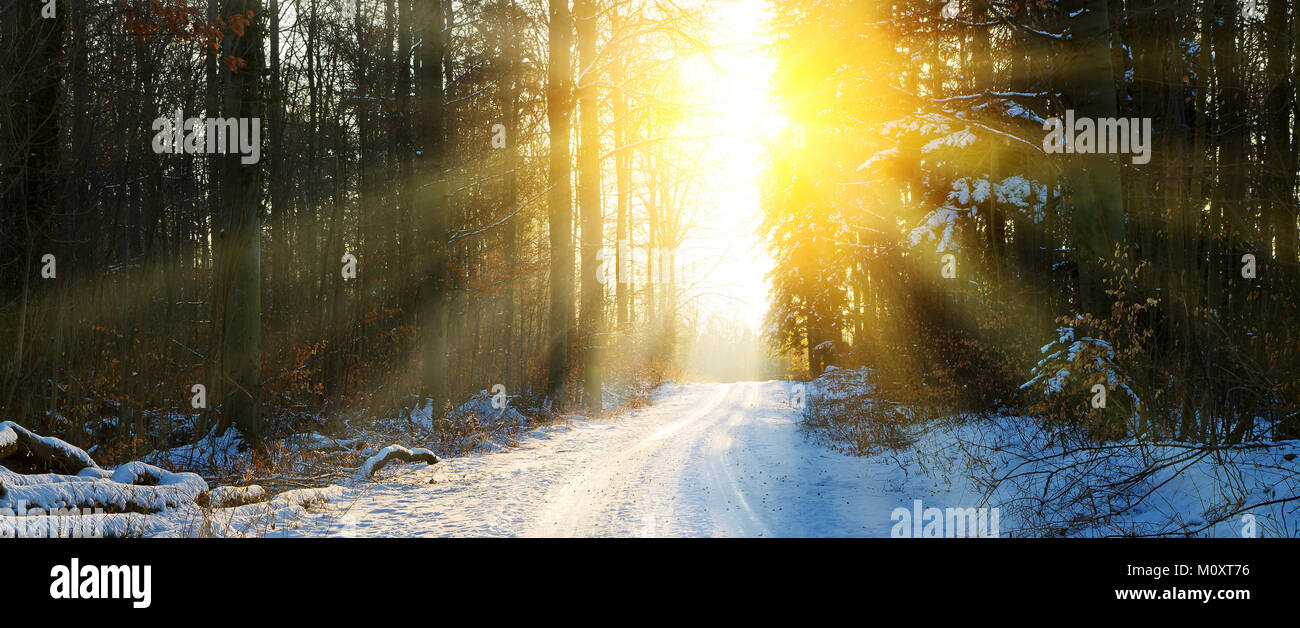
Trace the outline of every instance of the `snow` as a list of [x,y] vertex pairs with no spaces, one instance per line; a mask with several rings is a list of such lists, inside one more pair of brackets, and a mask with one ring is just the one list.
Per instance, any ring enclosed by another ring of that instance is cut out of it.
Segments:
[[102,512],[85,513],[75,512],[67,513],[57,512],[28,516],[16,516],[0,509],[0,538],[98,538],[105,537],[114,538],[156,536],[167,533],[172,527],[168,520],[155,516],[148,516],[131,513],[106,514]]
[[384,448],[374,455],[369,458],[359,467],[354,476],[355,480],[360,481],[369,477],[376,465],[380,464],[390,455],[397,452],[401,452],[408,457],[421,456],[428,456],[434,459],[440,459],[437,455],[429,449],[423,448],[409,449],[400,445],[395,444]]
[[973,144],[978,138],[967,128],[946,135],[940,138],[931,141],[924,145],[921,149],[923,153],[928,153],[936,151],[940,149],[963,149]]
[[[486,390],[480,390],[469,399],[443,416],[436,416],[430,404],[426,402],[411,413],[410,422],[418,430],[430,434],[441,431],[444,439],[437,444],[440,450],[451,452],[471,450],[493,450],[500,447],[499,443],[508,440],[518,433],[531,427],[533,421],[508,404],[508,399],[499,400]],[[452,438],[446,438],[447,433],[460,434]],[[446,424],[435,425],[435,421],[446,421]],[[454,429],[445,430],[449,426]]]
[[225,468],[239,465],[244,460],[248,458],[248,454],[240,451],[240,436],[238,430],[232,427],[220,435],[215,434],[215,429],[197,442],[166,450],[154,451],[143,460],[161,467],[209,470]]
[[[929,509],[998,508],[1001,535],[1095,536],[1173,534],[1240,536],[1244,512],[1257,518],[1261,536],[1297,535],[1296,495],[1300,442],[1209,448],[1170,442],[1073,443],[1026,417],[949,417],[918,425],[907,407],[884,400],[864,369],[837,368],[812,381],[668,384],[655,391],[654,404],[598,419],[571,417],[567,422],[521,432],[512,444],[443,459],[436,465],[396,464],[372,481],[284,492],[265,501],[231,508],[200,508],[181,496],[199,488],[187,476],[133,463],[110,472],[111,481],[89,482],[107,471],[81,476],[0,476],[8,502],[56,510],[82,501],[78,492],[131,488],[115,480],[157,480],[158,500],[176,496],[159,515],[101,514],[76,517],[22,517],[0,511],[0,535],[11,534],[23,524],[27,533],[63,534],[69,525],[90,521],[108,536],[571,536],[798,537],[891,536],[898,510]],[[808,424],[791,396],[805,390],[812,404],[834,401],[887,407],[908,431],[905,445],[850,456]],[[218,506],[261,487],[215,489],[208,496]],[[92,497],[112,503],[111,495],[97,493]]]
[[992,183],[986,178],[961,177],[951,182],[945,204],[927,213],[920,224],[909,232],[909,243],[914,247],[925,241],[937,242],[936,251],[941,253],[959,248],[956,233],[960,227],[959,222],[964,216],[973,217],[978,208],[992,197],[1001,205],[1018,209],[1036,225],[1044,219],[1047,199],[1047,189],[1045,185],[1018,175],[1012,175],[997,183]]
[[856,168],[856,171],[867,171],[875,168],[879,164],[890,162],[898,158],[899,152],[898,147],[892,147],[877,152]]
[[345,521],[348,536],[650,536],[728,537],[741,536],[889,536],[892,511],[922,497],[935,505],[974,504],[973,497],[947,496],[941,482],[903,471],[891,460],[860,458],[835,452],[806,438],[790,399],[791,384],[784,382],[669,384],[655,394],[655,404],[606,419],[581,419],[524,433],[514,449],[449,458],[432,467],[409,467],[385,481],[351,487],[342,499],[308,515],[316,520],[285,533],[292,535],[337,535]]
[[286,491],[275,496],[271,501],[275,503],[303,507],[322,504],[328,501],[342,498],[344,494],[343,487],[334,485],[324,488],[308,488]]
[[994,185],[993,190],[999,204],[1015,207],[1021,210],[1035,223],[1041,223],[1045,216],[1044,210],[1047,200],[1047,189],[1045,185],[1018,175],[1013,175]]
[[62,451],[66,456],[79,460],[86,467],[97,467],[92,458],[83,450],[55,437],[41,436],[35,434],[20,425],[11,421],[0,422],[0,447],[11,445],[16,442],[18,433],[22,433],[37,441],[41,442],[54,449]]
[[71,482],[80,480],[80,476],[71,476],[55,474],[19,474],[9,470],[3,466],[0,466],[0,487],[26,486],[59,482]]
[[259,502],[266,499],[266,491],[262,486],[256,485],[246,486],[222,486],[209,490],[208,504],[214,508],[228,507],[235,504]]
[[1296,462],[1300,446],[1296,441],[1217,447],[1171,442],[1156,443],[1133,440],[1103,443],[1068,443],[1046,430],[1036,429],[1033,420],[1023,417],[1001,417],[996,421],[971,422],[957,431],[962,445],[985,456],[981,476],[1004,479],[991,499],[1002,506],[1004,526],[1032,536],[1103,536],[1192,535],[1226,537],[1242,537],[1247,515],[1259,526],[1259,536],[1296,536],[1300,531],[1296,502],[1269,503],[1295,496],[1300,488],[1300,466]]
[[[1088,380],[1088,374],[1100,374],[1105,380],[1109,390],[1120,390],[1126,393],[1132,401],[1135,409],[1141,406],[1141,401],[1128,384],[1114,360],[1115,351],[1112,345],[1105,340],[1082,336],[1076,339],[1073,327],[1058,328],[1059,339],[1042,347],[1040,352],[1046,354],[1031,371],[1034,376],[1020,386],[1021,390],[1031,388],[1050,374],[1043,387],[1043,393],[1048,396],[1062,394],[1072,381],[1072,366],[1085,369],[1078,381]],[[1079,360],[1081,355],[1092,360]],[[1064,348],[1053,351],[1058,345]]]
[[911,246],[915,247],[923,240],[933,241],[937,243],[936,250],[939,253],[958,249],[958,243],[956,237],[957,222],[962,212],[950,206],[946,205],[929,213],[921,225],[913,229],[908,236]]
[[[911,428],[909,445],[898,450],[883,450],[862,458],[888,481],[918,481],[917,474],[935,482],[935,495],[916,493],[929,507],[998,507],[1002,536],[1101,536],[1192,535],[1224,537],[1242,537],[1246,514],[1258,525],[1259,536],[1296,536],[1300,531],[1300,504],[1292,500],[1300,489],[1300,441],[1212,447],[1189,443],[1140,441],[1096,442],[1044,428],[1034,418],[1017,416],[972,417],[952,416]],[[874,397],[867,369],[851,369],[817,379],[815,389],[822,398],[853,402]],[[923,482],[902,488],[906,494],[927,488]],[[902,476],[888,474],[889,463],[904,470]],[[1062,330],[1062,339],[1074,343],[1074,335]]]
[[939,113],[917,112],[909,115],[899,120],[888,122],[882,126],[883,134],[899,137],[915,134],[925,137],[952,133],[951,118]]
[[298,450],[358,449],[364,447],[364,442],[360,438],[340,439],[331,437],[312,432],[289,439],[291,448]]

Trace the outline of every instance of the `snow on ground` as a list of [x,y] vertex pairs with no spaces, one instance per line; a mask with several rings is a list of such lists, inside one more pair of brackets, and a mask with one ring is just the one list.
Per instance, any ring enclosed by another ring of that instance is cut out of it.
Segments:
[[867,369],[829,371],[810,385],[812,397],[829,403],[831,420],[820,419],[814,434],[831,447],[837,444],[828,434],[846,437],[885,435],[906,444],[894,450],[878,447],[866,459],[870,465],[891,458],[901,467],[946,481],[944,495],[924,499],[926,506],[953,507],[929,501],[947,501],[960,507],[998,507],[1002,536],[1259,536],[1300,536],[1300,441],[1210,446],[1193,443],[1137,441],[1093,442],[1064,430],[1049,430],[1030,417],[1004,415],[989,417],[948,416],[936,421],[914,422],[892,430],[874,429],[870,421],[843,420],[851,415],[912,418],[909,410],[880,397]]
[[582,420],[529,432],[516,448],[447,459],[431,467],[405,466],[381,473],[384,480],[348,489],[342,499],[311,515],[312,520],[284,535],[422,536],[889,536],[894,508],[911,508],[914,498],[935,506],[974,505],[945,485],[890,460],[848,457],[808,441],[799,428],[799,414],[790,404],[790,383],[670,384],[656,393],[655,404],[606,419]]
[[[1210,449],[1174,444],[1113,443],[1073,450],[1023,417],[952,418],[918,427],[895,448],[876,448],[863,457],[840,453],[806,426],[798,406],[806,385],[783,382],[668,384],[655,393],[653,404],[603,419],[577,419],[523,433],[513,446],[445,458],[435,465],[399,464],[377,471],[374,480],[280,494],[268,502],[214,511],[191,506],[148,517],[110,514],[115,532],[156,536],[482,536],[887,537],[898,530],[898,508],[920,515],[926,509],[998,508],[1001,535],[1089,536],[1168,533],[1240,537],[1244,527],[1237,510],[1257,516],[1259,536],[1297,536],[1297,481],[1300,446],[1297,442]],[[836,370],[813,383],[811,395],[844,403],[882,403],[864,378]],[[1098,519],[1080,504],[1101,504],[1110,516]],[[988,478],[1010,476],[1009,480],[990,490]]]
[[[656,393],[655,404],[606,419],[577,420],[527,433],[517,447],[447,459],[429,468],[407,465],[381,473],[380,481],[355,487],[283,534],[369,536],[615,536],[755,537],[888,536],[897,531],[896,510],[998,508],[1000,534],[1092,536],[1180,532],[1216,536],[1240,536],[1244,528],[1239,515],[1212,523],[1224,511],[1297,495],[1297,442],[1208,451],[1180,444],[1113,443],[1096,450],[1073,450],[1033,428],[1032,420],[1016,417],[946,421],[930,425],[907,446],[856,457],[839,453],[801,429],[801,412],[791,406],[795,382],[668,385]],[[1297,535],[1296,502],[1283,501],[1245,510],[1258,518],[1259,536]],[[1080,498],[1091,504],[1103,500],[1114,516],[1092,521],[1081,520]],[[982,479],[1013,476],[990,492]]]
[[1300,537],[1300,441],[1211,446],[1192,443],[1136,441],[1092,443],[1065,440],[1038,427],[1030,418],[1006,416],[968,422],[936,434],[946,434],[947,447],[966,451],[982,460],[975,467],[977,477],[1005,479],[991,493],[990,501],[998,503],[1004,512],[1003,529],[1030,536],[1138,536],[1183,535],[1224,537],[1257,536]]

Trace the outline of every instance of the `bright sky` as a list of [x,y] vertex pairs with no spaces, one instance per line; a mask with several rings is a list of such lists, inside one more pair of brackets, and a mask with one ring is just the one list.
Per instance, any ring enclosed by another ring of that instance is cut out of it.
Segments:
[[731,312],[758,331],[767,308],[768,287],[765,276],[772,262],[756,231],[759,220],[759,183],[765,139],[784,125],[767,95],[774,64],[766,47],[768,14],[765,0],[714,0],[708,3],[712,28],[708,42],[716,46],[715,67],[705,63],[686,71],[692,87],[705,102],[709,112],[696,118],[695,136],[717,135],[701,143],[708,163],[718,164],[704,177],[699,232],[693,235],[677,258],[692,258],[708,274],[698,291],[708,294],[707,307]]

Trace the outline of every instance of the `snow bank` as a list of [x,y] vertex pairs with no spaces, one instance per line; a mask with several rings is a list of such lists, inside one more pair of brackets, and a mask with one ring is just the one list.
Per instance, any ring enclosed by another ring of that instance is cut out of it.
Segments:
[[219,436],[214,430],[194,443],[165,450],[159,450],[146,455],[143,459],[152,464],[163,467],[199,470],[206,472],[238,465],[246,459],[247,454],[240,451],[240,435],[237,429],[231,427]]
[[[1095,537],[1102,536],[1299,536],[1300,527],[1300,441],[1286,441],[1233,446],[1131,440],[1101,443],[1058,429],[1048,429],[1031,417],[1005,415],[989,417],[953,416],[908,428],[906,447],[871,449],[863,458],[876,468],[902,470],[895,479],[900,487],[914,484],[918,470],[942,486],[932,500],[1000,508],[1003,535]],[[843,369],[821,376],[809,386],[810,405],[882,405],[867,369]],[[807,412],[804,425],[828,441],[844,436],[811,420],[817,413]],[[827,443],[843,450],[853,450],[842,442]]]

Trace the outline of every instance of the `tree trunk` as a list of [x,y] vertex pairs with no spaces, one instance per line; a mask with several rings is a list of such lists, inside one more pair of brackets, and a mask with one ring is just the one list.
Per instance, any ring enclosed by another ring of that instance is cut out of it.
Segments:
[[568,373],[569,353],[574,324],[574,293],[573,280],[574,260],[571,230],[572,216],[570,170],[570,136],[572,107],[571,68],[572,24],[567,0],[549,0],[549,55],[547,106],[550,146],[549,166],[550,300],[547,395],[561,408],[566,402],[565,381]]
[[417,17],[417,26],[422,28],[422,42],[417,51],[419,61],[416,82],[421,110],[417,118],[416,142],[418,147],[417,168],[416,216],[423,236],[418,239],[419,244],[431,257],[422,283],[419,314],[424,323],[421,329],[423,361],[422,388],[436,415],[440,414],[448,400],[447,343],[450,284],[449,217],[444,159],[446,150],[444,69],[443,58],[446,52],[444,0],[416,0],[420,3],[428,3],[423,22]]
[[[622,335],[629,322],[629,278],[626,271],[630,261],[624,257],[631,252],[629,210],[630,180],[629,155],[625,148],[628,143],[628,107],[626,91],[626,60],[621,52],[615,59],[614,83],[616,91],[613,97],[613,111],[616,193],[616,285],[617,331]],[[617,34],[622,23],[621,17],[613,30]]]
[[[220,239],[226,283],[222,373],[226,385],[222,408],[224,427],[234,424],[250,443],[259,444],[264,434],[259,414],[259,391],[261,380],[261,289],[260,164],[241,164],[241,155],[233,152],[221,156],[224,183],[221,196],[225,230]],[[259,121],[262,117],[261,77],[265,67],[262,51],[263,15],[259,0],[225,0],[222,13],[228,16],[252,11],[254,17],[242,36],[231,37],[225,50],[247,64],[234,73],[228,68],[220,70],[225,78],[224,116]]]
[[[1074,154],[1070,160],[1069,175],[1074,194],[1073,228],[1078,266],[1080,309],[1102,317],[1109,315],[1109,302],[1105,293],[1105,263],[1112,258],[1116,245],[1124,241],[1124,214],[1119,165],[1115,154]],[[1116,93],[1111,53],[1111,33],[1107,0],[1072,0],[1068,11],[1085,10],[1075,21],[1073,36],[1077,62],[1071,68],[1069,103],[1075,110],[1075,116],[1093,119],[1115,118],[1117,114]]]
[[598,277],[599,254],[603,245],[600,168],[600,143],[596,61],[598,28],[596,8],[593,0],[575,0],[580,73],[578,85],[580,141],[578,161],[579,171],[579,199],[581,215],[582,262],[581,301],[579,334],[583,349],[582,361],[586,409],[598,416],[602,409],[602,378],[601,347],[604,341],[603,324],[603,288]]
[[[502,108],[505,118],[506,138],[504,209],[512,214],[506,225],[505,244],[508,268],[516,274],[522,262],[521,256],[520,227],[524,220],[519,205],[519,166],[520,100],[521,84],[520,36],[516,15],[519,10],[511,0],[506,3],[506,49],[507,59],[504,83]],[[507,385],[518,388],[523,382],[522,360],[523,334],[519,309],[522,293],[520,285],[522,278],[516,275],[510,278],[510,286],[505,298],[505,349]]]

